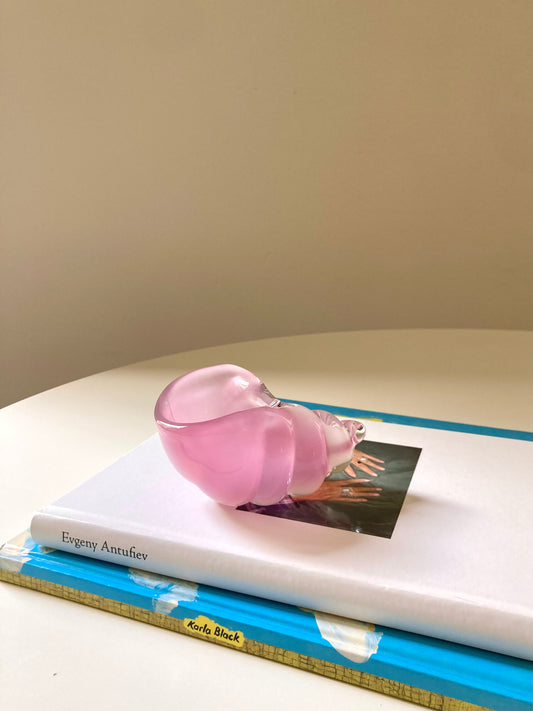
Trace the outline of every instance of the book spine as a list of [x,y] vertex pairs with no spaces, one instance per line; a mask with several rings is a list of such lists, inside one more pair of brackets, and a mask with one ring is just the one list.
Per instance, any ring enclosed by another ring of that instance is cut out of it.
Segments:
[[[412,589],[396,590],[392,606],[388,588],[375,586],[360,580],[356,582],[341,574],[324,579],[319,570],[298,570],[298,589],[294,584],[294,571],[289,564],[283,569],[273,560],[245,557],[222,547],[210,548],[195,539],[171,540],[155,531],[145,531],[141,529],[121,530],[119,523],[112,530],[101,517],[89,520],[79,512],[52,505],[34,516],[31,525],[31,537],[40,545],[128,567],[220,588],[353,619],[363,620],[390,627],[524,658],[531,658],[531,644],[528,632],[531,620],[525,624],[524,615],[511,609],[500,611],[499,621],[489,618],[480,600],[458,600],[428,599],[428,595]],[[498,626],[516,632],[504,639]],[[466,630],[464,624],[465,613],[473,623]]]
[[[374,600],[377,594],[363,583],[359,583],[357,597],[353,593],[353,582],[343,576],[324,578],[319,572],[311,570],[299,570],[299,582],[305,577],[304,592],[297,590],[294,584],[294,572],[291,567],[281,568],[276,560],[252,558],[224,548],[221,543],[217,548],[204,545],[198,538],[174,540],[166,537],[160,532],[122,527],[116,519],[112,529],[103,518],[90,518],[78,511],[52,505],[34,515],[31,524],[31,536],[35,542],[43,546],[107,562],[232,591],[311,609],[320,609],[324,612],[350,618],[363,620],[375,615],[375,605],[368,610],[364,600]],[[336,591],[335,599],[326,593],[332,589]],[[403,597],[401,591],[396,598]]]
[[474,711],[473,703],[504,711],[526,711],[531,708],[531,666],[512,658],[487,654],[468,647],[462,647],[366,624],[248,597],[151,574],[130,575],[127,568],[117,566],[112,569],[97,561],[93,563],[81,557],[39,548],[25,533],[0,548],[0,579],[187,634],[347,681],[411,700],[415,689],[417,702],[435,708]]
[[111,563],[174,577],[196,580],[199,572],[195,563],[196,555],[193,547],[161,538],[154,540],[153,534],[141,531],[123,530],[118,526],[112,529],[102,521],[87,520],[75,511],[63,510],[59,513],[44,510],[35,514],[31,523],[31,536],[33,540],[43,546]]

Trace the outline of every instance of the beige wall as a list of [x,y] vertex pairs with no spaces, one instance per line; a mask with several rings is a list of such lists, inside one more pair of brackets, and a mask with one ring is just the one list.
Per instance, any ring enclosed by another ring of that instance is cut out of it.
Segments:
[[307,332],[398,327],[530,328],[531,263],[530,205],[530,0],[293,0],[266,2],[262,0],[0,0],[2,291],[2,399],[5,403],[92,372],[166,353],[237,340]]

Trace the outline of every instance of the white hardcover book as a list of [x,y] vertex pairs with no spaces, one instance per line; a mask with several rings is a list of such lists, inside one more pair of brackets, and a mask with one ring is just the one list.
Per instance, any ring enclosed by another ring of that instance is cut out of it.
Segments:
[[31,527],[32,539],[43,545],[136,568],[464,644],[524,658],[533,658],[533,579],[529,548],[533,539],[532,442],[517,439],[370,421],[366,421],[370,442],[363,442],[358,449],[386,461],[375,479],[358,472],[376,491],[364,501],[342,501],[344,494],[351,495],[352,478],[341,482],[340,500],[283,502],[275,507],[242,507],[236,510],[218,505],[174,471],[156,435],[78,488],[34,515]]

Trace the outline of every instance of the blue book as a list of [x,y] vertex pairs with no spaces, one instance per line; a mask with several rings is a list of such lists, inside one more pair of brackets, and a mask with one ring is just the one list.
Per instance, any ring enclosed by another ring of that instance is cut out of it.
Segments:
[[158,626],[410,701],[434,709],[461,711],[492,709],[496,711],[527,711],[533,707],[533,664],[526,660],[311,610],[149,572],[39,546],[27,532],[0,548],[0,579],[9,582]]

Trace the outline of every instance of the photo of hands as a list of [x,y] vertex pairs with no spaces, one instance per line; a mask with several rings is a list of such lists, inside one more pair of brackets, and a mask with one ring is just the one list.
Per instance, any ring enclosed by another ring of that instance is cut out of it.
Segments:
[[421,452],[420,448],[364,440],[356,449],[352,460],[344,471],[330,474],[317,490],[305,496],[288,496],[278,503],[270,506],[262,506],[249,503],[239,507],[240,510],[340,529],[387,538],[391,538]]

